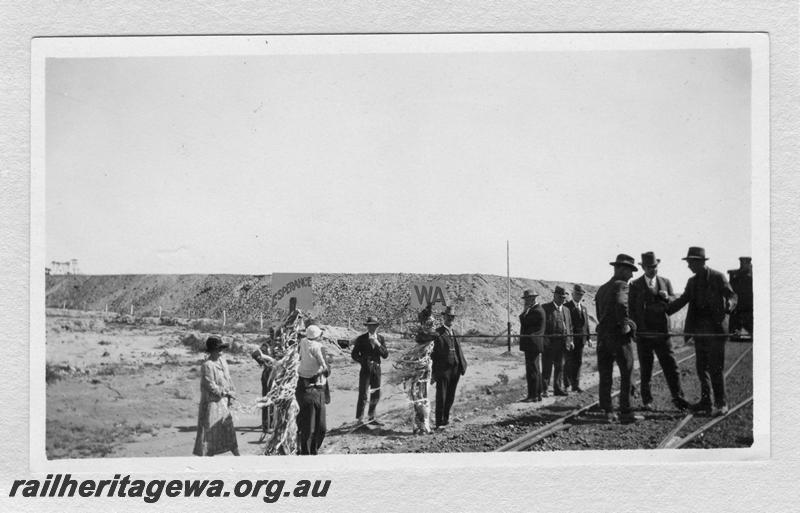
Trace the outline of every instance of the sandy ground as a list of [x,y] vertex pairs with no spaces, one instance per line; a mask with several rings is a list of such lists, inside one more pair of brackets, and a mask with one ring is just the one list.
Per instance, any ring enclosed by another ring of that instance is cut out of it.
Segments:
[[[205,356],[180,343],[188,332],[181,327],[117,324],[106,321],[99,314],[51,313],[47,320],[46,356],[51,375],[47,387],[47,450],[49,458],[110,456],[118,457],[185,456],[191,454],[195,438],[199,397],[199,368]],[[465,413],[459,409],[473,394],[486,395],[487,388],[521,378],[524,374],[524,356],[515,348],[509,354],[502,340],[491,344],[471,340],[463,344],[470,368],[460,384],[453,415],[457,421],[465,421]],[[342,437],[338,435],[354,422],[358,383],[358,366],[344,354],[336,357],[332,365],[332,400],[328,408],[327,420],[330,433],[324,448],[328,453],[369,452],[371,446],[383,437],[365,436],[373,431],[366,430]],[[249,356],[228,354],[227,358],[239,397],[235,418],[241,454],[262,454],[260,409],[249,408],[261,394],[260,369]],[[414,342],[387,335],[390,357],[383,365],[383,384],[378,413],[386,423],[381,435],[411,436],[411,408],[401,387],[391,384],[394,359]],[[239,335],[254,340],[259,334]]]
[[[191,333],[203,340],[206,335],[175,326],[112,323],[100,314],[48,311],[46,349],[48,368],[46,416],[48,458],[190,456],[194,445],[200,389],[198,372],[205,355],[181,342]],[[393,361],[414,342],[386,334],[390,357],[383,364],[383,383],[378,415],[384,426],[353,429],[358,385],[358,365],[345,353],[336,356],[332,364],[332,400],[327,409],[328,434],[320,451],[327,454],[398,452],[488,451],[524,433],[532,423],[544,422],[574,402],[587,403],[596,399],[597,372],[593,349],[586,349],[581,384],[586,392],[565,398],[547,398],[541,403],[520,403],[525,394],[523,354],[514,346],[509,354],[502,339],[493,342],[465,339],[462,346],[469,363],[468,373],[461,378],[448,431],[427,438],[412,434],[412,409],[400,385],[393,385]],[[226,355],[238,395],[234,418],[242,455],[262,455],[260,409],[251,407],[261,395],[261,370],[245,350],[260,334],[234,334],[246,352]],[[689,400],[696,399],[690,362],[684,382]],[[358,332],[333,327],[334,338],[350,338]],[[550,450],[590,448],[578,445],[574,443],[546,446]],[[750,367],[743,375],[743,389],[753,385]],[[736,436],[746,441],[747,422]],[[725,439],[715,446],[739,446]],[[653,384],[664,389],[663,378],[656,378]],[[692,348],[681,348],[679,353],[688,354]],[[433,399],[436,390],[431,385],[429,395]]]

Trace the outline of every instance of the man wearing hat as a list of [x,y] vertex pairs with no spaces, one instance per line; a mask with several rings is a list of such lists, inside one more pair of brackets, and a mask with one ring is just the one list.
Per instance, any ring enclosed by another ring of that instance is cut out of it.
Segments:
[[327,378],[330,372],[325,356],[325,352],[320,341],[322,334],[322,330],[319,326],[311,324],[305,330],[305,336],[300,339],[298,343],[299,362],[298,371],[298,380],[295,395],[299,408],[296,418],[298,454],[303,455],[316,455],[326,435],[326,391]]
[[631,379],[633,368],[633,357],[631,342],[636,330],[636,325],[630,316],[628,306],[629,287],[628,282],[636,269],[634,258],[626,254],[619,254],[614,262],[609,262],[614,268],[614,276],[599,288],[595,297],[598,321],[597,330],[597,357],[599,377],[599,406],[606,412],[607,420],[612,423],[618,419],[612,404],[611,391],[613,380],[613,366],[616,361],[620,373],[619,409],[623,421],[632,421],[639,420],[632,412],[630,407]]
[[364,324],[367,328],[367,332],[356,338],[351,354],[352,359],[361,365],[359,377],[359,390],[356,409],[356,418],[359,423],[364,423],[364,411],[369,401],[368,415],[370,421],[377,425],[382,424],[375,420],[375,411],[380,398],[381,376],[381,359],[388,358],[388,353],[383,336],[377,333],[379,322],[375,316],[369,316]]
[[745,329],[751,336],[753,332],[753,299],[752,276],[752,264],[751,257],[739,257],[740,265],[739,269],[727,271],[730,277],[730,284],[737,296],[737,303],[736,307],[731,314],[729,328],[731,332],[738,331]]
[[590,332],[588,311],[582,301],[586,291],[580,284],[574,284],[573,290],[572,299],[564,304],[570,312],[573,336],[573,348],[567,351],[565,355],[564,375],[565,379],[565,387],[571,387],[574,392],[582,392],[580,385],[580,371],[582,364],[583,353],[585,344],[589,341],[589,336]]
[[535,299],[539,296],[532,288],[523,292],[524,309],[520,316],[520,350],[524,352],[527,387],[527,396],[522,402],[538,402],[542,400],[543,386],[539,358],[544,349],[545,313],[542,307]]
[[569,394],[562,385],[564,381],[563,370],[565,352],[573,350],[573,331],[570,312],[564,304],[568,293],[562,286],[555,286],[552,301],[543,305],[546,318],[544,348],[542,359],[543,367],[542,375],[543,383],[543,394],[546,398],[551,374],[553,378],[553,391],[555,396],[565,396]]
[[[706,250],[701,247],[690,247],[685,258],[689,268],[695,274],[688,280],[684,294],[667,306],[667,313],[671,315],[688,304],[688,308],[684,329],[686,333],[694,333],[695,349],[696,368],[701,387],[701,399],[691,407],[696,412],[710,412],[715,416],[727,414],[728,408],[725,395],[724,373],[725,347],[728,331],[728,315],[737,305],[737,296],[723,274],[706,266]],[[714,398],[712,411],[711,392]]]
[[641,393],[643,408],[649,411],[653,409],[653,399],[651,391],[651,380],[655,354],[661,366],[675,405],[678,409],[683,410],[689,406],[683,395],[678,369],[669,334],[669,318],[666,312],[668,302],[675,299],[671,281],[657,274],[660,261],[652,251],[641,254],[642,259],[639,264],[644,272],[644,275],[631,282],[629,302],[632,317],[637,326],[638,332],[636,339],[638,360],[640,365]]
[[465,374],[467,366],[460,344],[452,326],[456,314],[452,306],[447,306],[443,314],[443,325],[436,329],[439,336],[434,342],[434,346],[431,354],[432,364],[432,375],[436,384],[436,396],[435,419],[437,429],[448,425],[450,410],[454,401],[456,389],[460,376]]

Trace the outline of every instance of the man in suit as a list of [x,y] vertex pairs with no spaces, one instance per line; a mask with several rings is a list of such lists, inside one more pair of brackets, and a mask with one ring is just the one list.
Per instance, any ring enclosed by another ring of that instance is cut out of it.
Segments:
[[651,380],[655,355],[658,359],[676,407],[681,410],[687,409],[689,405],[684,398],[677,365],[673,351],[669,331],[669,319],[666,313],[667,304],[675,298],[671,282],[667,279],[658,275],[658,265],[661,260],[656,258],[652,251],[641,254],[642,259],[639,264],[644,272],[644,275],[631,282],[629,300],[631,315],[638,329],[636,340],[638,359],[640,364],[641,396],[644,410],[653,411],[653,399],[651,391]]
[[563,381],[563,368],[565,351],[573,351],[573,332],[570,312],[564,304],[567,294],[566,290],[560,286],[556,286],[554,292],[552,301],[543,305],[546,321],[544,350],[542,358],[543,368],[542,374],[543,380],[543,397],[547,395],[551,373],[553,377],[553,391],[555,396],[565,396],[569,393],[562,387]]
[[739,257],[740,265],[739,269],[727,271],[730,277],[730,284],[737,296],[737,302],[736,307],[730,315],[730,323],[729,330],[732,332],[740,332],[744,328],[751,337],[753,333],[753,297],[752,274],[752,262],[751,257]]
[[[728,316],[732,310],[736,308],[737,296],[722,273],[707,267],[706,262],[705,249],[701,247],[690,247],[685,258],[689,268],[695,274],[688,280],[684,294],[667,306],[667,313],[671,315],[688,304],[688,310],[685,322],[685,332],[699,334],[694,336],[696,368],[701,387],[701,399],[691,406],[697,412],[711,413],[715,416],[723,415],[728,412],[725,394],[725,384],[723,371],[725,360],[725,344],[728,337]],[[714,399],[712,411],[711,393],[713,388]]]
[[564,304],[570,313],[573,337],[573,348],[565,353],[565,366],[564,370],[565,382],[565,387],[571,387],[574,392],[582,392],[580,385],[580,371],[582,364],[583,353],[585,344],[589,341],[589,336],[590,332],[588,311],[582,301],[586,291],[580,284],[574,284],[572,299]]
[[541,305],[536,302],[538,295],[533,289],[523,291],[524,310],[520,315],[520,350],[524,352],[527,387],[527,396],[521,402],[538,402],[542,401],[543,386],[539,358],[544,349],[545,313]]
[[369,402],[368,414],[370,421],[377,425],[382,424],[375,420],[375,411],[380,398],[381,376],[381,359],[388,358],[388,351],[383,336],[377,333],[379,322],[375,316],[369,316],[365,323],[368,331],[356,338],[351,354],[352,359],[361,365],[359,377],[359,388],[356,411],[356,418],[359,423],[364,423],[364,410]]
[[[598,321],[597,330],[597,355],[599,378],[599,405],[606,413],[607,422],[614,422],[618,420],[629,421],[640,420],[632,412],[630,405],[631,387],[631,379],[633,368],[633,354],[631,346],[632,339],[635,335],[636,325],[629,314],[628,303],[629,287],[628,282],[636,269],[634,257],[624,254],[619,254],[614,262],[609,262],[614,268],[614,276],[599,288],[595,297]],[[613,366],[615,361],[620,371],[619,418],[614,412],[611,397],[611,391],[613,380]]]
[[437,328],[438,337],[434,341],[434,345],[431,356],[432,362],[432,376],[436,384],[436,395],[435,420],[437,428],[443,428],[449,424],[449,417],[459,379],[466,372],[467,363],[456,335],[452,326],[456,314],[452,306],[447,306],[443,316],[443,325]]

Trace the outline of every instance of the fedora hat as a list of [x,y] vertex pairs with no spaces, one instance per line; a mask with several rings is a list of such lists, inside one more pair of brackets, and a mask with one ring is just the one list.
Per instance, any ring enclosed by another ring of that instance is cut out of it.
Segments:
[[632,256],[625,254],[618,254],[615,261],[610,263],[610,265],[615,266],[621,265],[622,266],[626,266],[632,268],[634,271],[638,269],[635,264],[635,260]]
[[687,261],[692,259],[703,260],[708,260],[705,253],[705,249],[701,247],[690,247],[688,250],[687,256],[681,259]]
[[210,353],[215,351],[224,349],[229,347],[229,345],[225,343],[218,337],[214,336],[209,336],[206,341],[206,352]]
[[522,299],[539,297],[538,296],[538,294],[532,289],[527,289],[523,291],[523,295],[521,297]]
[[450,306],[447,306],[444,311],[442,315],[446,315],[454,317],[456,316],[456,313],[454,307]]
[[586,289],[581,285],[579,284],[575,284],[573,287],[573,291],[576,293],[584,294],[586,293]]
[[646,252],[641,254],[640,266],[645,267],[657,266],[661,260],[656,258],[654,252]]
[[376,316],[368,316],[366,321],[362,324],[367,325],[379,325],[380,323],[377,318]]
[[559,285],[557,285],[554,289],[554,294],[556,294],[567,295],[568,293],[565,288]]

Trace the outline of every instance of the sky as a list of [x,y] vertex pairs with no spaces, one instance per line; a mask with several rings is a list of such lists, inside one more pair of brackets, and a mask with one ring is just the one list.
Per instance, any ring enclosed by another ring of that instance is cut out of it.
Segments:
[[610,261],[623,251],[640,260],[640,253],[653,250],[662,261],[661,272],[681,288],[690,274],[683,260],[689,246],[705,246],[711,267],[724,271],[738,267],[738,256],[751,255],[751,63],[748,49],[401,53],[82,58],[49,58],[46,65],[45,194],[46,262],[76,259],[86,274],[331,272],[336,273],[393,272],[445,274],[480,273],[506,275],[506,240],[509,244],[511,276],[599,284],[611,277]]

